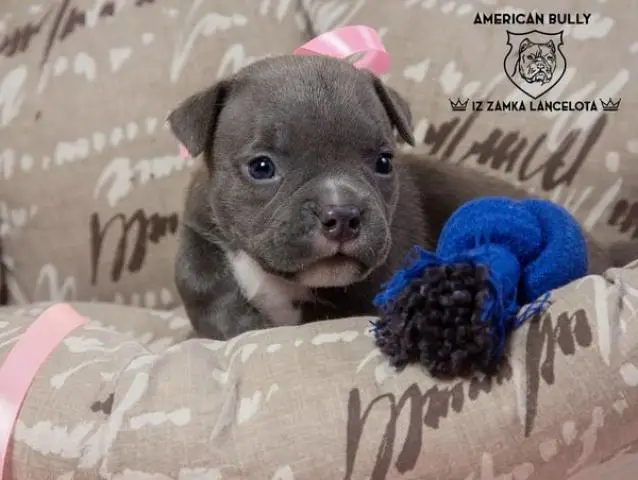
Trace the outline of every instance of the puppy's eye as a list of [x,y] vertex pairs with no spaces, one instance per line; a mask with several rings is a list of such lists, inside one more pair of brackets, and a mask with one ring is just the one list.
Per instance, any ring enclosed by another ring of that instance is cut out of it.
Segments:
[[383,153],[378,156],[376,161],[375,168],[376,173],[380,175],[388,175],[392,172],[393,168],[392,161],[394,156],[390,153]]
[[251,160],[248,164],[248,172],[252,179],[263,181],[264,180],[270,180],[275,177],[277,172],[276,167],[273,161],[269,157],[262,155]]

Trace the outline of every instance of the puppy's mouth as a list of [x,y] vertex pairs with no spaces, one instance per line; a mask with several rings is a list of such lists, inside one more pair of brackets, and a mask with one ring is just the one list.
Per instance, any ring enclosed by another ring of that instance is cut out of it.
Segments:
[[300,270],[295,276],[295,280],[302,285],[315,288],[344,287],[360,280],[367,269],[365,265],[359,260],[340,252],[338,252],[333,255],[319,259],[309,264]]

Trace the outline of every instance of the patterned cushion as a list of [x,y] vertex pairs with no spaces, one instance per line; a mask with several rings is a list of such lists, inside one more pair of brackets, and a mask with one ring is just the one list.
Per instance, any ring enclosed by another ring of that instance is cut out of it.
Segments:
[[[337,479],[507,479],[632,480],[638,467],[638,325],[634,319],[638,303],[638,262],[620,270],[611,270],[604,276],[591,276],[555,291],[548,314],[524,325],[513,337],[508,366],[498,378],[447,382],[433,381],[417,366],[395,373],[372,345],[367,318],[353,318],[246,333],[227,343],[192,339],[184,314],[105,304],[74,304],[92,320],[65,340],[35,379],[21,412],[11,449],[10,476],[13,480],[92,478],[169,480],[218,479],[332,480]],[[44,306],[0,309],[1,359]]]

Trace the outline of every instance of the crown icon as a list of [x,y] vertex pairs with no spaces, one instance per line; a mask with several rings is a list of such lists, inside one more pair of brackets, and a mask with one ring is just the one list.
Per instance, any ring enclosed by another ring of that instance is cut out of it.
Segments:
[[461,99],[457,97],[457,101],[453,101],[453,99],[449,99],[450,104],[452,109],[452,111],[457,111],[459,112],[466,111],[469,102],[469,98],[465,100],[465,102],[461,101]]
[[616,112],[618,109],[622,99],[620,97],[617,102],[615,102],[609,97],[607,102],[606,103],[603,99],[599,99],[602,106],[603,111]]

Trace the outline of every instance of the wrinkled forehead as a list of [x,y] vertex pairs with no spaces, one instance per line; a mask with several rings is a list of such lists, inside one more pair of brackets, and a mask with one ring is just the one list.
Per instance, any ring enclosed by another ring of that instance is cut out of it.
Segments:
[[256,130],[276,132],[288,141],[304,142],[321,136],[328,143],[358,142],[369,143],[380,137],[392,136],[392,127],[369,76],[360,71],[326,71],[290,69],[285,68],[278,71],[268,71],[241,80],[222,111],[219,120],[249,128],[252,132]]
[[244,77],[238,83],[238,95],[253,103],[262,105],[271,110],[309,109],[308,114],[321,114],[329,110],[335,113],[344,110],[359,108],[370,110],[381,107],[369,75],[348,65],[344,66],[329,63],[323,68],[313,63],[302,65],[284,63],[281,69],[274,65],[267,69],[256,70],[255,74]]

